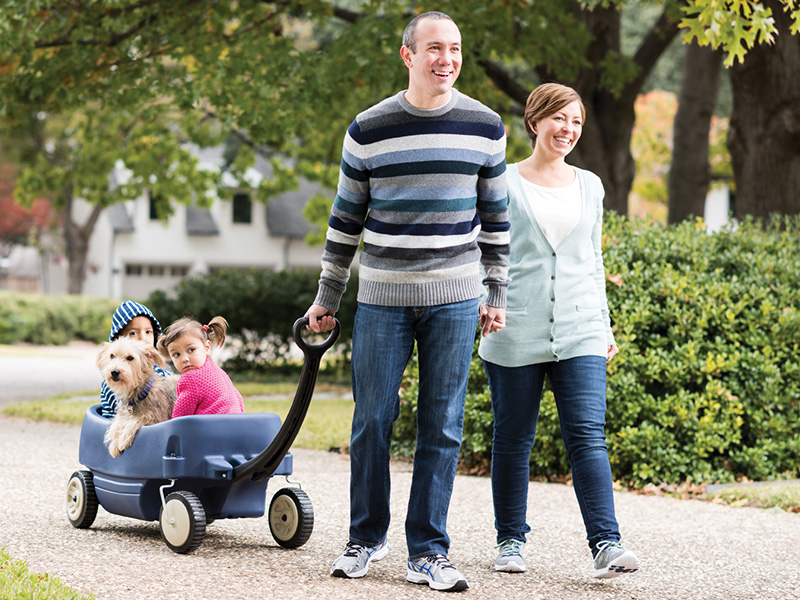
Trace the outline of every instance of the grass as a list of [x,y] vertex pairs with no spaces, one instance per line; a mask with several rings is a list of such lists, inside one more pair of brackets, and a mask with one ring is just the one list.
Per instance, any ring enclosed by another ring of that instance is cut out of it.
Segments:
[[4,547],[0,549],[0,600],[24,600],[45,599],[68,600],[93,600],[95,595],[85,595],[70,588],[59,579],[46,574],[32,573],[24,561],[13,560]]
[[[315,397],[310,404],[309,411],[294,443],[294,447],[317,450],[339,449],[349,445],[350,427],[353,411],[353,403],[349,396],[349,387],[319,381],[315,389]],[[100,401],[98,391],[74,393],[58,395],[42,400],[27,401],[6,406],[2,413],[14,417],[48,421],[71,425],[80,425],[87,407]],[[244,398],[246,412],[252,413],[261,412],[274,413],[284,419],[291,405],[296,388],[296,382],[275,382],[271,383],[236,383]]]
[[776,482],[770,483],[735,485],[723,488],[713,493],[708,495],[707,499],[713,502],[722,503],[734,506],[745,506],[769,509],[774,508],[796,513],[800,513],[800,483],[794,482]]

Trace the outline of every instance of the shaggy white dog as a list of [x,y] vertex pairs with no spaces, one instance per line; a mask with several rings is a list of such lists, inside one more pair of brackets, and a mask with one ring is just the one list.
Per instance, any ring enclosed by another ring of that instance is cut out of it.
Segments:
[[165,368],[164,358],[154,347],[144,342],[129,338],[121,338],[104,345],[97,358],[97,366],[100,370],[105,381],[117,398],[117,411],[105,435],[105,442],[112,457],[116,457],[133,443],[134,438],[141,427],[170,419],[176,398],[177,376],[161,376],[154,370],[153,364]]

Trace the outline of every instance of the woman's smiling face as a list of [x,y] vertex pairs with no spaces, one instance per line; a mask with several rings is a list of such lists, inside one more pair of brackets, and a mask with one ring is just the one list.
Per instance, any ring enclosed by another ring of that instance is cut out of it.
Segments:
[[580,105],[577,101],[573,101],[555,113],[536,122],[532,127],[536,135],[535,151],[544,151],[552,155],[564,157],[572,151],[580,138],[582,131],[583,120]]

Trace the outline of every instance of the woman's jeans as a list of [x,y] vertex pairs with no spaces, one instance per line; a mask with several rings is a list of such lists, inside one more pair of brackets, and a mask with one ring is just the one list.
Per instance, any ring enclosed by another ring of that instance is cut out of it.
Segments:
[[533,446],[544,380],[547,374],[555,397],[563,439],[572,469],[573,484],[592,551],[600,541],[621,539],[614,509],[612,478],[604,432],[606,404],[606,359],[598,356],[583,356],[566,360],[518,367],[505,367],[484,361],[490,385],[494,416],[494,429],[491,476],[498,543],[510,538],[526,541],[525,534],[531,531],[526,521],[530,453]]
[[449,548],[446,522],[462,436],[463,416],[469,370],[478,317],[477,300],[427,307],[389,307],[359,303],[354,324],[352,360],[352,379],[355,404],[351,435],[350,540],[370,546],[380,543],[386,538],[390,520],[390,442],[393,424],[399,414],[399,390],[405,368],[417,341],[419,366],[419,393],[417,411],[417,440],[406,523],[406,533],[409,557],[414,558],[436,553],[447,555]]

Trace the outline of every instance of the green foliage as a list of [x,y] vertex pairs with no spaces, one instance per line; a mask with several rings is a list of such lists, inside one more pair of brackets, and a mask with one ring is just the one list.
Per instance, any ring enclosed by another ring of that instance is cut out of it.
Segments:
[[98,343],[107,340],[111,325],[111,317],[118,303],[116,301],[78,296],[55,296],[5,292],[0,292],[0,343],[5,344],[27,343],[43,345],[63,345],[72,340],[79,339]]
[[[200,275],[182,280],[171,293],[160,291],[152,292],[146,303],[164,326],[184,316],[190,316],[205,324],[216,314],[225,317],[230,324],[229,335],[236,336],[242,345],[235,358],[226,362],[226,368],[236,370],[270,369],[292,364],[290,353],[294,345],[292,338],[292,324],[301,317],[313,302],[318,288],[319,272],[315,270],[273,271],[231,269]],[[337,315],[342,327],[340,340],[335,347],[341,354],[351,340],[357,282],[354,277],[349,284]]]
[[[767,224],[749,220],[716,234],[706,235],[702,221],[671,226],[609,214],[606,219],[604,241],[609,304],[620,353],[608,366],[607,440],[614,478],[637,488],[649,483],[709,482],[798,476],[800,472],[800,438],[796,425],[800,417],[800,295],[796,282],[800,276],[800,217],[776,218]],[[492,428],[491,407],[482,366],[474,353],[470,375],[461,459],[464,470],[484,472],[490,465]],[[558,478],[568,475],[569,465],[561,438],[552,392],[545,389],[531,461],[531,475]],[[395,425],[395,451],[407,455],[414,451],[417,366],[412,359],[401,387],[400,417]]]
[[45,574],[31,573],[25,561],[14,560],[5,548],[0,548],[0,600],[31,600],[45,598],[56,600],[88,600],[95,599],[94,595],[85,595],[70,588],[59,579]]
[[[746,53],[757,44],[772,44],[777,33],[771,9],[764,6],[762,2],[751,0],[692,0],[682,9],[686,14],[680,26],[688,30],[684,35],[684,41],[688,43],[694,38],[702,46],[710,45],[713,49],[721,48],[726,52],[725,65],[730,67],[737,61],[743,64]],[[790,13],[792,21],[791,31],[794,35],[800,33],[800,7],[796,0],[778,0],[784,10]]]

